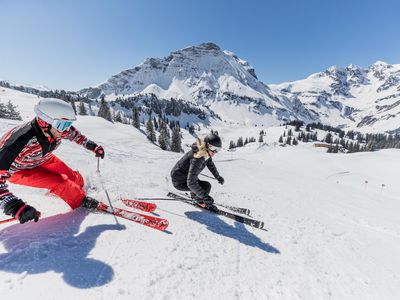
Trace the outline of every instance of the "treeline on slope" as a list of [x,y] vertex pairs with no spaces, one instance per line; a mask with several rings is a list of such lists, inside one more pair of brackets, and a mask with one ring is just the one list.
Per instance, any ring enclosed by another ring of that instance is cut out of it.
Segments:
[[131,110],[136,107],[139,108],[140,111],[149,115],[153,113],[160,116],[165,115],[173,116],[178,117],[183,113],[189,115],[193,115],[197,116],[201,120],[206,120],[207,116],[204,108],[207,110],[211,117],[218,119],[221,118],[216,114],[205,104],[203,109],[197,105],[178,99],[173,98],[167,99],[158,98],[156,94],[150,93],[148,94],[142,94],[129,97],[117,97],[113,103],[118,104],[122,107],[128,110]]
[[[252,137],[246,137],[244,140],[242,136],[240,136],[235,143],[235,141],[231,140],[229,144],[229,149],[234,149],[240,147],[242,147],[250,143],[253,143],[257,141],[256,138]],[[258,142],[263,143],[264,141],[264,137],[266,136],[266,132],[263,130],[262,129],[259,133],[259,135]]]
[[87,97],[82,95],[76,92],[71,91],[59,90],[52,90],[48,91],[36,89],[36,88],[21,86],[12,85],[6,81],[0,81],[0,87],[3,87],[12,89],[26,93],[27,93],[39,96],[37,97],[50,98],[55,98],[63,100],[69,102],[73,101],[74,102],[82,102],[89,103],[92,101]]
[[[366,134],[351,130],[347,131],[347,132],[339,128],[319,123],[304,124],[302,121],[295,120],[282,124],[287,128],[287,126],[294,126],[294,132],[297,132],[297,140],[291,128],[288,129],[287,133],[284,131],[283,135],[279,138],[278,142],[282,144],[293,145],[297,145],[298,141],[305,142],[312,142],[319,141],[327,144],[328,148],[327,152],[332,153],[343,152],[350,153],[364,151],[375,151],[381,149],[400,148],[400,135],[396,134],[383,134],[385,133],[374,134],[370,133]],[[316,129],[326,132],[324,138],[318,139],[318,135]]]

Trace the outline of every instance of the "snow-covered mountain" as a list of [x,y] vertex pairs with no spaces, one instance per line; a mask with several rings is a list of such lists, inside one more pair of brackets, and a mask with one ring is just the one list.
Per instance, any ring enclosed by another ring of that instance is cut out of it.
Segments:
[[378,61],[367,68],[363,68],[353,65],[344,68],[332,67],[325,71],[314,74],[303,80],[275,85],[270,85],[271,89],[281,98],[293,103],[299,101],[305,106],[308,111],[312,121],[319,121],[326,124],[351,128],[361,131],[370,132],[400,131],[400,64],[393,65]]
[[84,89],[80,91],[92,98],[97,98],[102,94],[106,95],[108,99],[113,99],[119,96],[130,96],[140,94],[153,94],[162,99],[181,99],[195,104],[209,107],[224,120],[230,120],[248,123],[255,123],[268,119],[256,116],[269,116],[271,120],[295,117],[271,92],[267,85],[258,80],[254,68],[231,52],[222,50],[216,45],[212,43],[205,43],[198,46],[193,46],[174,52],[162,59],[150,58],[140,65],[115,75],[103,83],[95,87]]
[[98,86],[79,91],[91,98],[98,98],[102,93],[111,100],[117,97],[151,94],[160,99],[179,99],[195,105],[200,105],[214,112],[224,121],[253,125],[258,124],[272,125],[282,120],[298,119],[308,122],[321,122],[325,124],[369,132],[399,131],[400,97],[400,65],[392,65],[382,62],[378,62],[365,69],[351,64],[347,68],[332,67],[325,71],[314,74],[303,80],[269,86],[258,80],[254,68],[230,51],[223,51],[214,43],[205,43],[173,52],[163,59],[150,58],[140,65],[117,74]]

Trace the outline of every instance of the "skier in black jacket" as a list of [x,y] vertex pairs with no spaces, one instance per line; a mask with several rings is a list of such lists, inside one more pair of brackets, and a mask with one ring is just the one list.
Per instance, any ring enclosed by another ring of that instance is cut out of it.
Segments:
[[215,133],[211,133],[204,138],[204,140],[199,139],[192,145],[192,149],[183,156],[176,164],[172,170],[171,173],[172,182],[175,188],[182,191],[190,191],[192,198],[196,200],[201,206],[205,207],[212,206],[214,201],[212,197],[209,195],[211,188],[211,184],[208,182],[199,180],[198,177],[202,170],[207,166],[210,171],[220,184],[224,184],[224,178],[220,176],[215,165],[212,160],[212,157],[221,149],[222,143],[220,137]]

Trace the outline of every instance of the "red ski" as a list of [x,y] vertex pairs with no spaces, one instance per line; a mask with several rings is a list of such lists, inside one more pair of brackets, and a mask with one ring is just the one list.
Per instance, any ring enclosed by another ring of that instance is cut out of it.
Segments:
[[153,212],[156,208],[157,207],[156,204],[142,201],[131,199],[121,199],[121,200],[126,206],[130,207],[144,211],[149,212]]
[[133,212],[118,208],[110,208],[107,204],[100,202],[100,204],[97,209],[97,210],[123,218],[136,222],[149,227],[160,230],[165,230],[169,224],[168,220],[156,217]]

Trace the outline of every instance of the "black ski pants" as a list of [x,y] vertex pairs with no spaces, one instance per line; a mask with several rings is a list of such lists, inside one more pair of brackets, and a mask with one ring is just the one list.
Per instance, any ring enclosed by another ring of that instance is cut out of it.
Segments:
[[[208,196],[211,190],[211,185],[209,182],[205,181],[198,180],[198,183],[206,193]],[[189,187],[188,187],[186,182],[182,183],[177,183],[173,182],[174,187],[179,190],[184,191],[191,191]]]

